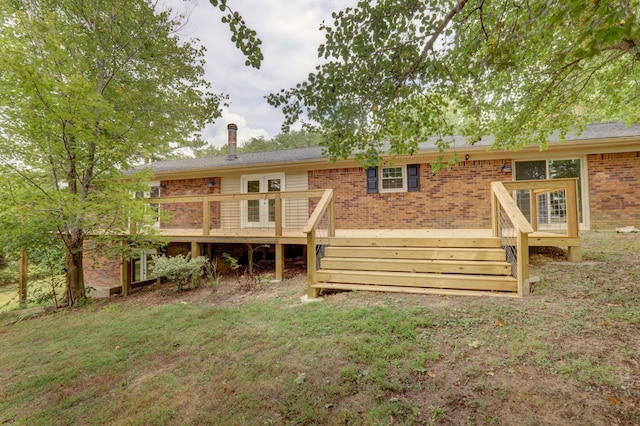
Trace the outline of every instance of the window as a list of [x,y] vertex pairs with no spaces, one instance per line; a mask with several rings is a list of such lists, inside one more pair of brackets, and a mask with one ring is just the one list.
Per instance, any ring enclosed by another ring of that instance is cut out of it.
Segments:
[[[161,195],[161,185],[159,181],[150,181],[149,184],[149,190],[142,192],[137,192],[135,195],[136,198],[159,198]],[[156,203],[152,204],[148,204],[148,208],[155,212],[156,221],[153,226],[158,228],[160,225],[160,205]]]
[[405,175],[403,167],[383,167],[381,175],[381,192],[390,191],[399,191],[404,190],[405,186],[404,175]]
[[[584,225],[584,203],[582,179],[582,161],[578,158],[571,159],[520,161],[516,161],[514,176],[516,180],[556,179],[567,178],[578,178],[578,208],[579,222]],[[555,224],[564,223],[566,212],[565,207],[564,192],[552,192],[538,196],[538,220],[544,225],[553,228]],[[517,203],[529,221],[530,219],[530,203],[528,191],[516,191]]]
[[420,191],[420,164],[410,164],[405,166],[382,167],[380,168],[374,167],[366,169],[366,189],[367,193],[390,192],[416,192]]

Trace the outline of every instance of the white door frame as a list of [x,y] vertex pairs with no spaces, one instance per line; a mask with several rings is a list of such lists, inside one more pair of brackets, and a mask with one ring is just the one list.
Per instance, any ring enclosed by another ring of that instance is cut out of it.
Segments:
[[[241,203],[241,223],[242,227],[270,228],[275,226],[274,222],[269,221],[269,200],[265,199],[262,200],[246,200]],[[285,190],[285,173],[269,173],[267,174],[263,174],[245,175],[241,176],[241,193],[248,193],[247,183],[251,181],[259,181],[259,193],[268,193],[268,184],[269,180],[280,180],[280,192]],[[259,206],[258,217],[259,215],[259,220],[250,222],[248,217],[249,211],[249,201],[255,202],[256,201]]]

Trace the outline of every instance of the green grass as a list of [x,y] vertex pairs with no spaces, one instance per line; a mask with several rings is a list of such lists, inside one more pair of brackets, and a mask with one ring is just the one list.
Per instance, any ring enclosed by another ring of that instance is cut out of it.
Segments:
[[435,424],[640,424],[640,284],[636,278],[640,265],[640,237],[586,232],[583,265],[535,260],[531,270],[542,278],[531,296],[525,299],[479,298],[395,295],[360,292],[335,294],[322,303],[301,305],[297,298],[305,293],[304,279],[273,285],[271,298],[262,288],[235,304],[207,288],[181,294],[139,295],[65,311],[0,327],[0,423],[20,425],[79,424],[340,424],[344,425]]
[[[12,311],[20,308],[18,292],[18,266],[17,262],[11,262],[5,267],[0,270],[0,313]],[[51,298],[51,282],[45,273],[38,271],[34,274],[33,267],[29,274],[29,278],[27,291],[28,307],[45,306],[53,306],[53,301]],[[64,293],[63,285],[64,281],[64,276],[55,276],[56,292],[59,301],[61,300]]]

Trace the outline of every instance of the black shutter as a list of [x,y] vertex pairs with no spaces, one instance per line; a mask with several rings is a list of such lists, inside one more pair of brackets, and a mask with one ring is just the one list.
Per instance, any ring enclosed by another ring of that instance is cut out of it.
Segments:
[[420,172],[419,174],[420,164],[411,164],[407,166],[407,188],[408,192],[418,192],[420,189]]
[[371,167],[366,170],[367,193],[378,193],[378,167]]

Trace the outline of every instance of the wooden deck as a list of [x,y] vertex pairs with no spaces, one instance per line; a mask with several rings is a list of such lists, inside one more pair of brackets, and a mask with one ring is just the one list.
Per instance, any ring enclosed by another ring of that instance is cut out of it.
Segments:
[[[337,229],[335,200],[332,189],[303,191],[172,197],[148,199],[153,204],[201,204],[202,219],[196,228],[180,228],[180,216],[156,230],[169,242],[190,243],[192,255],[199,256],[204,244],[240,243],[249,245],[248,252],[252,253],[251,245],[272,245],[275,250],[275,279],[282,279],[284,274],[284,245],[300,245],[306,247],[308,284],[308,297],[315,297],[324,289],[332,288],[449,294],[491,294],[527,296],[529,290],[528,249],[532,246],[568,247],[568,260],[575,262],[582,260],[578,225],[576,179],[543,180],[491,183],[491,227],[481,229]],[[537,217],[537,198],[559,190],[566,198],[565,230],[547,231]],[[250,222],[243,207],[251,200],[269,201],[269,215]],[[514,198],[516,192],[521,196],[525,190],[529,193],[529,218],[524,215]],[[124,264],[122,275],[123,289],[131,287],[124,282],[128,272]],[[492,258],[496,251],[501,251],[499,260]],[[135,223],[128,232],[135,235]],[[258,224],[262,227],[246,227]],[[325,257],[325,251],[332,253]]]
[[[307,235],[301,230],[291,230],[283,229],[281,236],[275,236],[275,229],[212,229],[209,235],[202,235],[201,228],[187,229],[174,229],[162,228],[157,231],[171,242],[224,243],[283,244],[296,244],[303,245],[307,244]],[[378,238],[387,240],[391,238],[408,239],[471,238],[483,239],[492,237],[492,229],[336,229],[336,237],[345,238]],[[547,231],[535,231],[529,234],[529,246],[550,246],[559,247],[580,246],[580,238]]]

